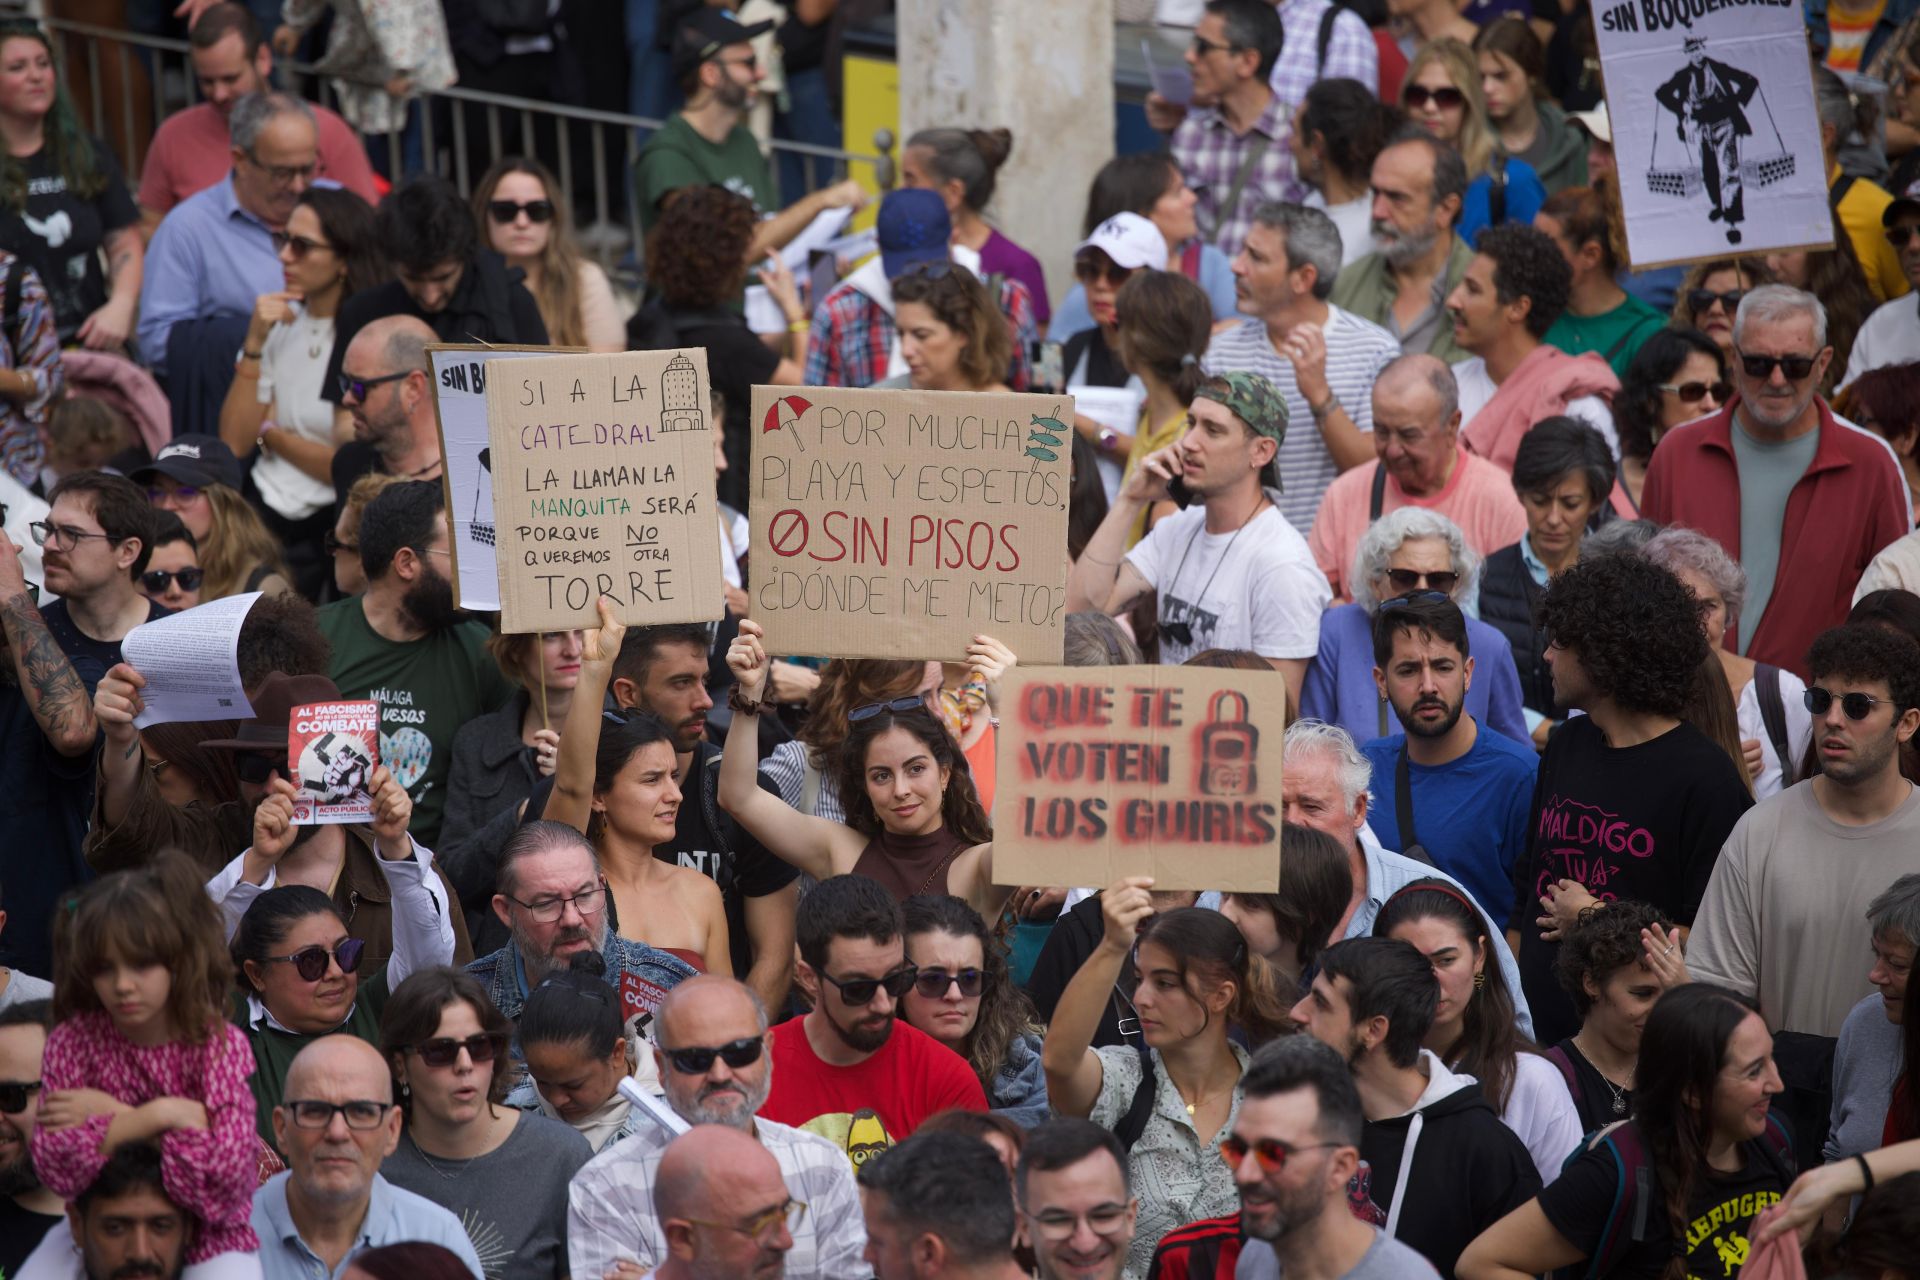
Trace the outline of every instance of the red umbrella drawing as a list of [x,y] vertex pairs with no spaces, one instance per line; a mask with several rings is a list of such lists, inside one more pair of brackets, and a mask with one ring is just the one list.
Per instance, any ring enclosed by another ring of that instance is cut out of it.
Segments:
[[801,452],[805,451],[804,440],[798,428],[799,418],[812,407],[810,400],[796,395],[778,397],[768,410],[763,419],[763,434],[775,432],[784,427],[790,430]]

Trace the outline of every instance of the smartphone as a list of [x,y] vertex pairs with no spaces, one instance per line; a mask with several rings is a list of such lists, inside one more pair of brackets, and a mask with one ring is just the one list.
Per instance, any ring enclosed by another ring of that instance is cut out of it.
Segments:
[[1182,477],[1175,477],[1168,485],[1169,496],[1171,500],[1183,509],[1189,506],[1192,500],[1192,495]]

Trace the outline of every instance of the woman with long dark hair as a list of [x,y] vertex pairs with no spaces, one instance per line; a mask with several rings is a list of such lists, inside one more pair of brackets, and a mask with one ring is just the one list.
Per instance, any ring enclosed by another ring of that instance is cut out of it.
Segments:
[[[1145,1277],[1158,1239],[1181,1224],[1236,1211],[1239,1202],[1231,1168],[1211,1155],[1219,1137],[1231,1133],[1249,1053],[1228,1034],[1236,1026],[1256,1045],[1293,1030],[1265,965],[1256,963],[1240,931],[1219,912],[1191,906],[1156,914],[1148,877],[1129,877],[1107,888],[1102,895],[1103,938],[1063,991],[1044,1041],[1043,1058],[1051,1104],[1062,1115],[1084,1117],[1119,1134],[1128,1151],[1132,1185],[1140,1199],[1137,1227],[1127,1261],[1126,1276]],[[1126,991],[1139,1026],[1139,1044],[1092,1047],[1092,1040],[1117,983]]]
[[[1205,377],[1199,362],[1211,340],[1212,322],[1205,294],[1195,282],[1172,272],[1140,271],[1122,285],[1114,302],[1118,357],[1146,391],[1138,428],[1131,436],[1113,432],[1114,449],[1125,461],[1119,477],[1121,483],[1153,452],[1176,443],[1190,426],[1189,409]],[[1140,541],[1159,519],[1179,509],[1169,499],[1147,507],[1128,536],[1128,548]]]
[[[1307,992],[1318,956],[1343,920],[1353,894],[1351,864],[1344,845],[1318,829],[1285,822],[1281,830],[1280,855],[1284,873],[1283,893],[1224,893],[1220,911],[1239,928],[1249,947],[1273,970],[1275,986],[1286,1003]],[[1202,654],[1183,665],[1225,665],[1196,661]]]
[[919,970],[915,986],[900,1000],[903,1019],[967,1059],[994,1110],[1029,1128],[1049,1115],[1045,1078],[1040,1061],[1042,1028],[1027,995],[1012,984],[1005,953],[978,912],[960,899],[948,895],[920,894],[903,902],[906,959]]
[[1496,944],[1482,915],[1454,885],[1434,877],[1413,881],[1392,895],[1378,912],[1373,935],[1394,938],[1414,944],[1432,965],[1441,990],[1432,1025],[1423,1042],[1450,1070],[1477,1078],[1488,1100],[1526,1146],[1544,1183],[1555,1177],[1583,1133],[1564,1077],[1517,1031],[1514,1001],[1493,951]]
[[[948,731],[917,695],[852,708],[836,765],[838,791],[847,819],[839,823],[801,814],[757,785],[758,723],[769,678],[769,664],[758,623],[743,621],[726,657],[737,683],[729,698],[733,709],[719,782],[719,802],[774,854],[817,879],[848,873],[873,877],[901,901],[920,893],[950,893],[965,900],[986,919],[997,919],[1011,890],[993,883],[990,821],[974,787],[971,770]],[[984,637],[969,648],[970,665],[991,693],[1001,673],[1014,662],[1012,653]]]
[[1717,411],[1732,392],[1727,379],[1727,355],[1710,335],[1677,324],[1674,328],[1655,331],[1640,347],[1623,374],[1612,407],[1620,445],[1619,481],[1637,511],[1651,455],[1660,438],[1673,427]]
[[625,318],[604,270],[583,255],[574,240],[572,214],[566,192],[544,163],[521,155],[499,158],[474,187],[473,207],[482,238],[512,266],[522,270],[554,346],[585,347],[599,353],[625,350]]
[[915,696],[928,700],[941,685],[941,664],[903,659],[832,659],[821,670],[819,683],[808,700],[808,713],[793,739],[776,747],[760,766],[760,774],[772,783],[787,805],[805,814],[838,822],[845,818],[835,770],[841,747],[852,724],[847,715],[855,708]]
[[1648,1015],[1630,1119],[1598,1135],[1541,1194],[1491,1227],[1470,1245],[1455,1268],[1459,1280],[1518,1280],[1587,1261],[1592,1276],[1684,1280],[1689,1275],[1731,1276],[1746,1258],[1753,1216],[1786,1192],[1795,1172],[1789,1143],[1769,1104],[1783,1087],[1772,1057],[1772,1036],[1751,999],[1724,988],[1695,983],[1666,992]]

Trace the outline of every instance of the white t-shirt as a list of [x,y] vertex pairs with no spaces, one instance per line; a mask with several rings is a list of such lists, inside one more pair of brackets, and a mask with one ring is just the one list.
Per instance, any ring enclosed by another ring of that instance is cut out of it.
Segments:
[[[1194,654],[1212,648],[1249,650],[1267,658],[1308,659],[1317,653],[1320,617],[1332,599],[1331,587],[1313,559],[1305,539],[1274,506],[1265,507],[1244,528],[1216,535],[1205,532],[1205,506],[1198,503],[1160,521],[1126,557],[1159,594],[1161,663],[1175,666]],[[1190,642],[1169,635],[1168,624],[1184,624],[1192,630]]]
[[1370,192],[1354,200],[1335,205],[1329,204],[1322,192],[1316,190],[1309,193],[1302,203],[1308,207],[1317,208],[1327,213],[1339,232],[1342,243],[1342,267],[1348,266],[1378,249],[1372,230],[1372,200]]
[[[1737,702],[1737,721],[1741,740],[1756,739],[1761,743],[1762,767],[1754,782],[1754,793],[1757,800],[1783,791],[1781,765],[1761,714],[1758,691],[1758,675],[1743,688]],[[1812,719],[1802,700],[1806,686],[1802,680],[1790,671],[1781,668],[1779,679],[1788,747],[1796,766],[1803,759],[1811,738]]]
[[[277,425],[316,442],[331,445],[333,438],[333,406],[321,397],[325,373],[334,343],[333,317],[312,317],[298,310],[292,322],[275,326],[262,346],[258,402],[268,406]],[[299,520],[331,505],[336,500],[331,484],[313,478],[282,457],[262,449],[252,473],[266,505],[288,520]]]
[[723,577],[729,587],[740,588],[744,585],[739,563],[740,559],[748,554],[750,543],[750,531],[748,522],[744,516],[725,504],[719,504],[718,513],[722,553],[721,557]]
[[[1483,358],[1473,356],[1452,365],[1458,388],[1462,436],[1478,412],[1497,394],[1498,388],[1487,372]],[[1595,396],[1583,396],[1568,402],[1566,414],[1587,423],[1603,434],[1616,461],[1619,456],[1619,442],[1610,409],[1606,402]]]
[[1516,1055],[1514,1082],[1501,1119],[1525,1144],[1544,1185],[1558,1178],[1565,1160],[1581,1142],[1583,1131],[1576,1108],[1562,1073],[1544,1057],[1536,1054],[1522,1052]]
[[1882,304],[1871,313],[1856,335],[1843,379],[1836,390],[1843,389],[1865,372],[1877,368],[1920,360],[1920,300],[1911,293]]

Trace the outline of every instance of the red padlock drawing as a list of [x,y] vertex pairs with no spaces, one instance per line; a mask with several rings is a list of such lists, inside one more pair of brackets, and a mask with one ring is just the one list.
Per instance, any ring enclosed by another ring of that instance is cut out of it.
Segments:
[[1254,791],[1257,779],[1256,762],[1259,732],[1250,721],[1250,705],[1245,695],[1231,690],[1221,690],[1214,694],[1209,704],[1208,721],[1200,730],[1199,790],[1207,795],[1251,795]]

